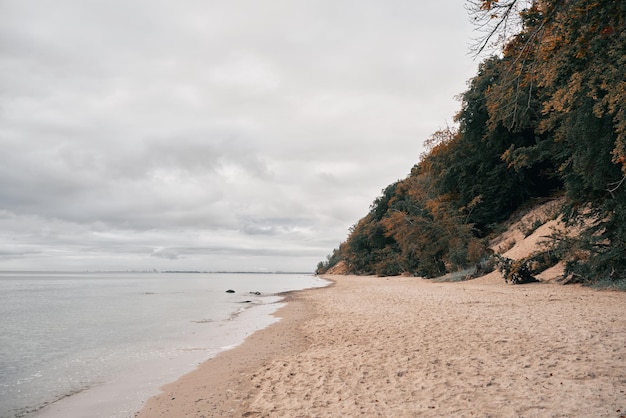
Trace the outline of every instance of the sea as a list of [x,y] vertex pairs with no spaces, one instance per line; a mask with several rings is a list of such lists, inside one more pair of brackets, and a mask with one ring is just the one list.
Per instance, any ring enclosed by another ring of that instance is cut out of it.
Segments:
[[278,320],[272,313],[282,306],[280,292],[326,286],[327,282],[311,274],[114,272],[83,273],[30,272],[0,272],[0,417],[65,417],[132,417],[148,398],[158,393],[161,386],[175,380],[220,352],[241,344],[246,337]]

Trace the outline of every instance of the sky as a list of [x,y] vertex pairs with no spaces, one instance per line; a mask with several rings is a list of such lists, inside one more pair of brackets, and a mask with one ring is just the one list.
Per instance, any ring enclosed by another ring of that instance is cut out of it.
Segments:
[[453,117],[462,104],[455,97],[464,91],[478,64],[468,51],[474,33],[462,1],[368,0],[0,0],[0,270],[47,270],[80,271],[109,270],[310,271],[342,242],[384,187],[407,176],[423,150],[422,143],[437,130],[454,124]]

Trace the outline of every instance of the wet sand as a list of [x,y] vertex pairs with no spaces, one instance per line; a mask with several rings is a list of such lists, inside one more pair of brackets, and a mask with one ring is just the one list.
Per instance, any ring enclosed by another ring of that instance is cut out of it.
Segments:
[[593,290],[581,287],[542,283],[515,286],[506,284],[500,279],[485,279],[456,283],[441,283],[410,277],[379,278],[375,277],[330,276],[336,283],[331,287],[299,291],[289,296],[287,305],[278,312],[281,321],[249,337],[244,344],[202,364],[197,370],[164,387],[162,394],[148,400],[138,417],[242,417],[432,416],[615,417],[626,415],[626,293]]

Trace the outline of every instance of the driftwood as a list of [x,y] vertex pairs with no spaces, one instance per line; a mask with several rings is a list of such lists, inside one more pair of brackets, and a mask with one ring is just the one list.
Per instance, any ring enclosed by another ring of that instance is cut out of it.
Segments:
[[561,284],[565,285],[570,284],[576,284],[585,283],[585,279],[581,276],[577,274],[571,273],[570,273],[560,278],[562,279],[558,280]]

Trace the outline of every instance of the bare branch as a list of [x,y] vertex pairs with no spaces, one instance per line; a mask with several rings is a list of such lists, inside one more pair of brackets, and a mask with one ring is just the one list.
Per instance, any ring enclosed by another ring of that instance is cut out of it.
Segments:
[[607,185],[608,187],[607,191],[614,197],[614,192],[615,192],[619,189],[626,179],[626,175],[622,177],[622,179],[616,182],[611,183]]
[[510,0],[501,2],[496,0],[468,0],[466,7],[473,23],[482,34],[477,38],[475,43],[471,48],[474,56],[477,57],[483,53],[486,49],[501,48],[506,44],[507,40],[521,29],[522,25],[520,12],[531,5],[532,0]]

